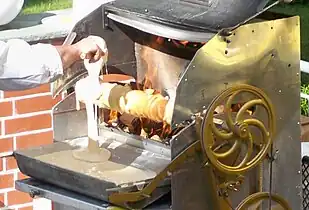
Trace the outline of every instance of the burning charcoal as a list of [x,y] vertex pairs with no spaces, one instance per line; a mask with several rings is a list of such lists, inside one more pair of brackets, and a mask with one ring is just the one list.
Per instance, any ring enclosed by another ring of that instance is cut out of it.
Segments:
[[141,133],[141,123],[140,119],[128,114],[124,113],[119,118],[120,123],[126,126],[130,134],[140,135]]

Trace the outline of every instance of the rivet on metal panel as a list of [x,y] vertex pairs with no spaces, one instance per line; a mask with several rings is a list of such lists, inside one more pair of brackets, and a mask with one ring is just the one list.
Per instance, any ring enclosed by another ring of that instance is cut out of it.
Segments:
[[101,205],[101,206],[105,208],[108,207],[109,207],[109,205],[105,203]]
[[209,162],[207,162],[203,164],[203,167],[207,167],[210,166]]
[[186,77],[185,81],[189,80],[187,79]]
[[193,65],[192,68],[195,68],[195,65]]
[[272,161],[277,159],[278,158],[279,150],[276,150],[272,158]]
[[301,122],[297,122],[298,126],[300,123]]
[[279,93],[283,92],[281,91],[283,90],[279,90]]
[[300,171],[296,172],[299,174],[302,172]]
[[270,154],[267,154],[268,159],[272,162],[278,158],[279,150],[276,150],[270,157]]
[[205,107],[207,106],[203,106],[203,109],[207,108]]
[[35,198],[35,197],[40,195],[40,192],[37,190],[30,190],[29,195],[31,198]]
[[230,41],[232,40],[230,40],[225,37],[224,36],[224,41],[228,43],[232,42]]
[[146,12],[148,12],[148,9],[143,10]]

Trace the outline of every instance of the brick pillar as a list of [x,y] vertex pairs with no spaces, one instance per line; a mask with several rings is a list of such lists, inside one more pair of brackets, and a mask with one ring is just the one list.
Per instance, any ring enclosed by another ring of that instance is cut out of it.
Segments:
[[[16,162],[12,154],[14,150],[49,144],[53,143],[52,113],[51,109],[61,98],[52,99],[50,89],[50,85],[46,84],[34,89],[24,91],[4,92],[0,91],[0,209],[2,203],[11,209],[18,210],[25,210],[38,209],[35,205],[42,202],[31,199],[29,195],[15,190],[14,181],[25,178],[25,176],[19,172]],[[55,45],[62,43],[62,40],[56,40],[51,43]],[[50,204],[40,209],[50,210]]]

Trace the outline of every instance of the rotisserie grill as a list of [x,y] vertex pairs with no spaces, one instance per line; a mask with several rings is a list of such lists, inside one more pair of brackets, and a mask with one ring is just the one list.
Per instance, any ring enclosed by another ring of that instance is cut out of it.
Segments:
[[[108,45],[108,63],[102,70],[100,78],[103,94],[97,99],[99,140],[100,147],[106,149],[106,161],[88,162],[74,157],[73,152],[87,144],[87,119],[84,105],[77,111],[74,88],[75,83],[87,74],[82,63],[75,64],[67,73],[54,84],[54,95],[65,91],[66,96],[54,109],[54,144],[15,152],[20,170],[32,179],[16,182],[17,189],[28,192],[33,196],[42,196],[61,203],[66,198],[77,209],[109,209],[115,206],[127,209],[219,210],[234,209],[301,209],[301,197],[299,105],[300,79],[299,71],[300,53],[299,17],[283,17],[261,10],[268,4],[267,0],[207,0],[155,1],[119,0],[103,5],[76,24],[72,32],[77,41],[89,35],[102,36]],[[71,197],[63,192],[70,192]]]

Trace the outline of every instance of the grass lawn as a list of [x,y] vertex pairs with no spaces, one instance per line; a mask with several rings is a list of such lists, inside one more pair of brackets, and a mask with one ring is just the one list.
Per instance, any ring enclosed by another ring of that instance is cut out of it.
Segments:
[[24,8],[22,12],[23,14],[40,13],[46,11],[55,10],[64,9],[72,7],[72,0],[25,0],[25,3]]

